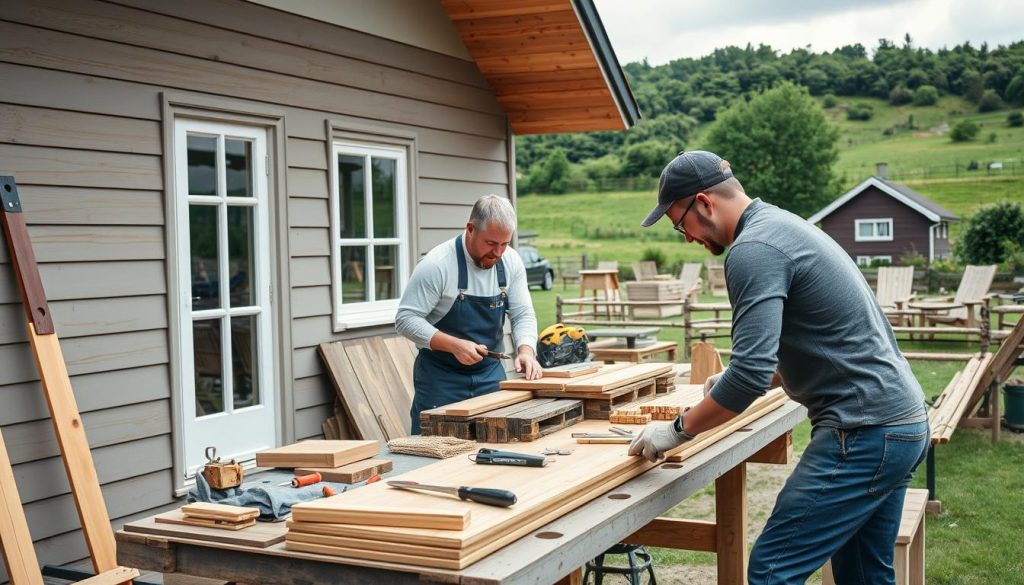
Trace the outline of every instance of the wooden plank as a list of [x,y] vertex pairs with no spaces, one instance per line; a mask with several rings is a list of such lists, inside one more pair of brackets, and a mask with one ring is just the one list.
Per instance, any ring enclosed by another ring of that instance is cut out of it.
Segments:
[[502,381],[499,386],[501,389],[518,390],[544,390],[563,391],[571,388],[575,390],[600,392],[635,381],[638,374],[641,378],[652,377],[666,373],[671,370],[671,365],[645,364],[603,364],[600,370],[592,374],[580,376],[572,379],[560,379],[542,378],[537,380],[515,379]]
[[470,512],[468,508],[454,509],[446,505],[450,501],[458,502],[462,500],[441,494],[436,494],[428,505],[416,508],[394,505],[361,505],[357,507],[349,507],[342,503],[335,504],[329,501],[344,494],[323,499],[330,505],[315,508],[293,507],[293,522],[316,523],[349,524],[364,526],[395,527],[458,531],[465,530],[470,524]]
[[784,464],[788,464],[792,462],[793,454],[792,431],[789,431],[775,439],[752,456],[747,459],[747,463]]
[[477,440],[494,443],[521,442],[533,441],[559,430],[577,423],[583,419],[583,403],[578,400],[549,400],[535,399],[479,415],[473,418]]
[[717,540],[716,524],[710,521],[688,520],[664,517],[660,517],[653,520],[645,526],[621,541],[625,543],[685,550],[709,552],[716,552]]
[[747,509],[746,486],[746,463],[741,463],[715,481],[716,539],[716,546],[718,569],[718,583],[725,585],[742,585],[746,583],[747,569]]
[[720,355],[717,349],[713,344],[705,342],[694,343],[691,352],[691,363],[690,384],[704,384],[707,378],[715,374],[722,372],[724,368]]
[[375,456],[379,450],[379,442],[375,440],[334,441],[320,440],[308,440],[256,453],[256,465],[262,467],[282,467],[286,468],[309,467],[337,467]]
[[391,460],[383,459],[368,459],[333,468],[321,467],[304,467],[295,469],[295,475],[299,476],[314,473],[319,473],[324,481],[349,484],[355,484],[366,480],[375,475],[387,473],[393,469],[393,464]]
[[259,516],[260,512],[259,508],[252,508],[208,502],[200,502],[202,501],[184,505],[180,508],[181,513],[187,516],[212,519],[231,521],[235,522],[254,519]]
[[[502,139],[507,134],[503,116],[389,95],[276,73],[247,69],[241,75],[238,66],[144,48],[127,46],[8,22],[0,44],[8,62],[37,65],[44,62],[50,68],[102,76],[115,69],[126,80],[279,104],[295,105],[308,108],[442,128]],[[31,53],[23,51],[28,46],[36,47]]]
[[119,566],[78,582],[77,583],[81,585],[118,585],[124,583],[129,583],[140,576],[139,570]]
[[157,523],[203,527],[211,528],[221,530],[236,531],[251,527],[256,525],[256,520],[252,519],[235,522],[231,521],[197,517],[192,516],[173,511],[155,516],[154,519]]
[[378,347],[372,338],[344,342],[351,365],[360,382],[365,399],[386,440],[407,436],[411,428],[411,417],[410,412],[411,400],[403,405],[396,402],[404,399],[401,394],[393,393],[392,389],[401,382],[388,379],[393,373],[393,365],[388,358],[381,358]]
[[42,585],[43,581],[24,510],[21,501],[11,464],[3,438],[0,433],[0,545],[10,581],[18,585]]
[[220,529],[190,525],[180,525],[155,522],[155,518],[150,517],[124,524],[123,530],[130,532],[162,536],[186,538],[195,540],[264,548],[274,545],[284,540],[287,529],[283,522],[259,522],[254,526],[238,531],[227,531]]
[[531,399],[534,394],[530,391],[500,390],[465,400],[434,409],[423,411],[425,413],[466,417],[497,409]]
[[419,557],[436,556],[440,558],[457,560],[458,556],[457,551],[447,550],[439,550],[424,546],[398,543],[385,543],[369,540],[302,532],[300,529],[291,529],[286,536],[287,541],[294,543],[306,543],[320,545],[328,545],[334,548],[343,548],[353,550],[363,548],[375,551],[394,553]]
[[[0,108],[0,142],[26,145],[128,153],[158,155],[162,154],[160,126],[157,122],[20,105],[2,104]],[[12,10],[17,11],[19,7],[12,5]]]
[[587,363],[570,364],[542,369],[542,377],[555,378],[573,378],[584,375],[595,373],[600,370],[602,364],[593,362],[585,362]]

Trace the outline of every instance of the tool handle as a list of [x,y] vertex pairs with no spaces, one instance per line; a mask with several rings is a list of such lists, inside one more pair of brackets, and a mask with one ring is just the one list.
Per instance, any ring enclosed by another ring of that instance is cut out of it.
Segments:
[[506,490],[490,488],[479,488],[462,486],[458,488],[458,494],[461,499],[501,507],[509,507],[516,503],[517,497],[513,492]]
[[293,488],[297,488],[306,486],[321,482],[322,480],[320,473],[314,471],[313,473],[301,476],[294,477],[291,481],[291,485]]

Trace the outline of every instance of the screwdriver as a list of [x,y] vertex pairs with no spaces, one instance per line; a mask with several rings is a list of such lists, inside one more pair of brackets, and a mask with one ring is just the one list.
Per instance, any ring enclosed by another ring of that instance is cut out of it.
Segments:
[[394,480],[386,482],[389,486],[402,489],[434,491],[457,496],[461,499],[499,507],[508,507],[516,504],[517,498],[513,491],[491,488],[483,488],[463,486],[455,487],[428,485],[410,481],[400,481]]

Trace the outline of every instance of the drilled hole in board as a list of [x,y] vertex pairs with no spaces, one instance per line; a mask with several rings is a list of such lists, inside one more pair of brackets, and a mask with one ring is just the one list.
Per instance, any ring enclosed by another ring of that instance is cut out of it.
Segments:
[[535,537],[543,539],[555,539],[562,538],[564,534],[557,532],[553,532],[549,531],[547,532],[536,533]]
[[754,429],[750,428],[740,428],[742,429],[738,429],[734,432],[750,432]]
[[607,497],[610,499],[617,500],[623,500],[628,499],[632,496],[629,494],[621,493],[617,493],[615,494],[611,494]]
[[682,464],[672,463],[668,463],[661,466],[664,469],[677,469],[682,468]]

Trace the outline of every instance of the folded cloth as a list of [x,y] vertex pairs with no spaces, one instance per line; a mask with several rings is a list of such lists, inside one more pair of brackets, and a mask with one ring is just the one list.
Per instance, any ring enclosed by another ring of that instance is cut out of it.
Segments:
[[288,517],[291,513],[291,508],[294,504],[315,500],[323,497],[323,487],[328,484],[338,493],[344,492],[348,486],[327,482],[322,482],[299,488],[293,488],[289,486],[279,486],[269,482],[251,483],[238,487],[221,490],[211,488],[203,476],[197,472],[195,487],[189,491],[188,498],[189,503],[199,501],[255,508],[260,510],[259,519],[265,521],[277,521]]
[[395,453],[414,455],[438,458],[447,458],[477,450],[477,443],[473,441],[443,436],[409,436],[388,441],[387,446],[390,452]]

